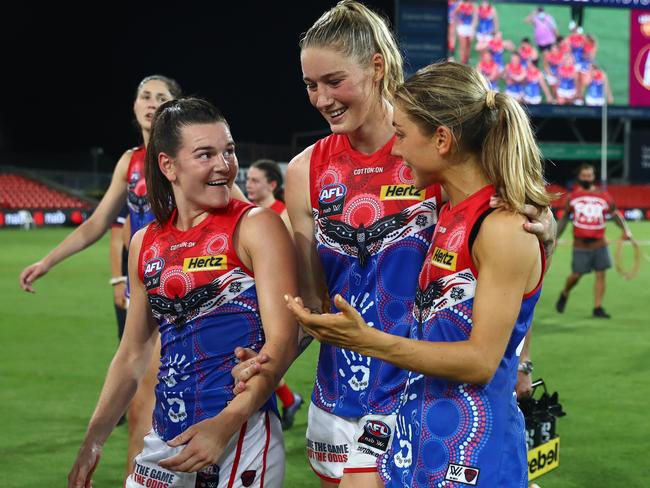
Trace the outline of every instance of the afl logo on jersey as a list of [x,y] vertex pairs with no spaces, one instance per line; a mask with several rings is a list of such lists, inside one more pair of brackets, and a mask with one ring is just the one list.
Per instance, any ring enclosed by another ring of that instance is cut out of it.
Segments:
[[319,209],[322,216],[328,216],[340,214],[342,213],[346,195],[347,193],[347,187],[343,184],[338,183],[325,186],[320,190],[319,197]]
[[377,420],[367,420],[362,434],[358,440],[359,442],[367,445],[379,450],[384,451],[387,449],[391,434],[391,428],[384,422]]
[[164,268],[165,262],[163,258],[158,257],[150,260],[146,262],[145,266],[144,275],[145,278],[149,278],[161,273],[163,268]]

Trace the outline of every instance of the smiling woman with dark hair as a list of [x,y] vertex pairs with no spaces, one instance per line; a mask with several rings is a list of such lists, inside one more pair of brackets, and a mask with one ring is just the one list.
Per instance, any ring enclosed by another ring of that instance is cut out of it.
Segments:
[[[141,379],[160,330],[162,344],[152,430],[145,438],[143,451],[135,458],[135,468],[125,487],[149,486],[146,481],[165,479],[170,487],[221,486],[218,480],[230,480],[229,486],[250,486],[256,480],[270,487],[281,487],[284,473],[284,453],[280,423],[272,392],[295,354],[298,333],[294,320],[281,302],[282,290],[296,290],[296,271],[292,241],[282,221],[274,212],[231,198],[231,189],[238,169],[234,142],[228,125],[221,113],[206,101],[190,98],[167,102],[156,110],[146,161],[147,189],[156,221],[136,233],[130,245],[129,270],[132,292],[124,337],[112,363],[94,415],[68,480],[71,488],[89,483],[104,444]],[[264,352],[271,360],[271,367],[235,399],[230,371],[236,363],[234,350],[237,345]]]

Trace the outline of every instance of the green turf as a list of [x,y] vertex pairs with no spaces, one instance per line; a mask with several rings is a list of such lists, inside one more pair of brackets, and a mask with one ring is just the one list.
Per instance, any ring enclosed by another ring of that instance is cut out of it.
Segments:
[[[0,376],[0,399],[3,427],[0,443],[0,485],[4,488],[62,487],[76,452],[117,342],[108,267],[108,243],[106,239],[54,269],[36,284],[37,293],[31,296],[18,289],[17,276],[22,267],[41,256],[70,230],[61,228],[34,231],[0,230],[0,295],[3,299],[0,326],[2,365]],[[569,244],[563,242],[556,253],[536,315],[533,348],[536,377],[544,377],[551,390],[557,390],[568,415],[557,422],[561,440],[561,468],[539,479],[543,488],[644,486],[648,464],[645,453],[650,435],[650,425],[644,413],[649,392],[650,346],[648,327],[648,286],[650,282],[650,262],[644,261],[640,276],[628,283],[611,271],[605,305],[615,318],[609,321],[590,319],[592,278],[588,276],[571,297],[564,315],[556,315],[552,306],[569,269]],[[294,428],[286,434],[287,460],[286,487],[315,487],[319,484],[309,469],[303,452],[307,408],[300,410]],[[119,426],[105,447],[103,457],[95,477],[95,487],[119,487],[125,458],[126,429]],[[289,371],[288,383],[307,398],[314,376],[316,348],[312,347]],[[650,222],[631,226],[638,239],[650,241]],[[650,246],[643,249],[650,255]]]
[[[629,78],[628,74],[629,56],[629,35],[630,9],[587,7],[584,10],[584,17],[583,26],[585,34],[592,34],[597,42],[596,62],[607,73],[616,105],[627,105],[629,101]],[[522,38],[528,37],[534,45],[533,26],[522,21],[536,8],[534,4],[521,5],[503,4],[495,3],[504,40],[511,40],[517,48]],[[544,5],[545,11],[554,17],[560,34],[565,37],[569,34],[568,27],[570,16],[571,8],[567,6],[554,6]],[[474,67],[478,62],[478,54],[474,48],[474,41],[469,64]],[[505,84],[500,80],[501,90],[505,89]],[[540,55],[539,66],[542,70],[543,64]],[[505,62],[509,62],[509,55],[506,53]],[[455,50],[458,55],[458,43]]]

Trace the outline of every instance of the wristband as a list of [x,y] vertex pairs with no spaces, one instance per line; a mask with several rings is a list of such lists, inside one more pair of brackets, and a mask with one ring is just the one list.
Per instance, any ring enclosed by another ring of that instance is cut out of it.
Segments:
[[126,283],[127,281],[127,277],[125,276],[120,276],[118,277],[114,277],[110,278],[109,283],[112,287],[113,286],[123,283]]

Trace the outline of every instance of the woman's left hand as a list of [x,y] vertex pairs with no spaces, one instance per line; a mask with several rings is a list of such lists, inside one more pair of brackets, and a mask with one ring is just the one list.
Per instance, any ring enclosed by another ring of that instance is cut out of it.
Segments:
[[315,314],[305,307],[300,297],[295,298],[289,295],[284,295],[287,306],[296,317],[307,333],[318,341],[348,349],[354,349],[362,343],[362,339],[367,330],[368,326],[357,310],[352,307],[347,301],[337,294],[334,299],[334,304],[341,312],[334,314]]
[[181,452],[173,456],[160,461],[159,466],[172,471],[187,472],[196,472],[209,465],[216,463],[224,451],[232,436],[231,430],[232,428],[220,414],[215,417],[204,420],[190,427],[182,433],[167,443],[171,447],[176,447],[186,444]]

